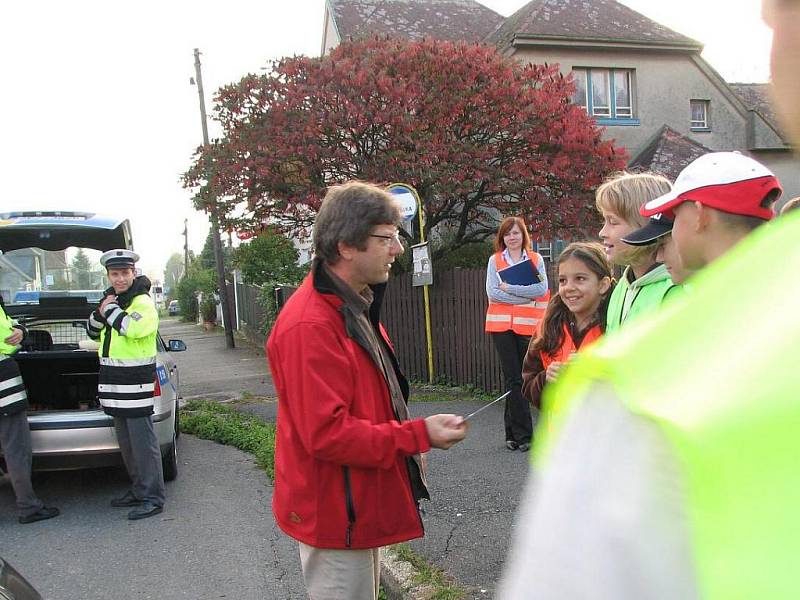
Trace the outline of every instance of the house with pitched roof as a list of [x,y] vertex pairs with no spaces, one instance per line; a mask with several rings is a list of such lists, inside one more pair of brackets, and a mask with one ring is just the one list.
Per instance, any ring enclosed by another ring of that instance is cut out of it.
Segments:
[[573,101],[583,107],[605,130],[605,136],[628,150],[631,168],[659,170],[672,178],[691,160],[708,151],[736,150],[746,152],[772,169],[783,183],[786,197],[800,195],[800,172],[791,154],[786,136],[777,123],[766,84],[728,84],[701,56],[702,44],[664,26],[614,0],[531,0],[507,19],[473,0],[327,0],[322,50],[324,54],[342,40],[377,34],[416,39],[427,37],[448,40],[462,40],[494,45],[501,53],[524,62],[558,64],[564,74],[572,73],[577,86]]

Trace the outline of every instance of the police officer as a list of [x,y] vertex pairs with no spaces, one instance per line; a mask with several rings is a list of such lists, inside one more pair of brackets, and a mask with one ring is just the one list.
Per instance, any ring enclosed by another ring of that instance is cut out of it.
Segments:
[[25,328],[7,315],[3,301],[0,296],[0,346],[0,447],[3,451],[10,481],[15,494],[19,517],[19,523],[26,524],[55,517],[60,514],[58,508],[45,506],[33,491],[31,480],[32,452],[30,431],[26,411],[28,405],[27,394],[17,363],[11,356],[18,348],[26,333]]
[[99,357],[100,362],[98,395],[105,412],[114,417],[115,430],[124,462],[132,482],[131,488],[122,497],[111,500],[113,507],[131,507],[127,519],[136,520],[153,516],[162,512],[165,499],[165,492],[160,451],[152,424],[154,383],[156,375],[156,340],[158,328],[158,315],[153,301],[149,295],[150,283],[148,277],[135,275],[135,264],[140,257],[130,250],[118,249],[105,252],[99,260],[105,268],[111,285],[100,305],[89,317],[88,330],[90,337],[100,340]]

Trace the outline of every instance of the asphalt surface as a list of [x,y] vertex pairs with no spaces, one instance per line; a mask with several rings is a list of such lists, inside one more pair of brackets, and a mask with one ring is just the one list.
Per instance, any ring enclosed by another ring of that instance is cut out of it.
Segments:
[[[468,598],[492,598],[506,555],[517,505],[526,481],[529,465],[529,454],[506,450],[503,422],[503,405],[501,401],[475,416],[466,440],[447,451],[432,450],[429,455],[429,482],[432,500],[423,504],[426,537],[409,543],[415,551],[452,575],[456,582],[468,589]],[[484,405],[486,401],[476,400],[468,395],[455,393],[450,400],[442,402],[414,402],[412,392],[411,415],[421,417],[439,413],[469,414]],[[237,408],[271,421],[276,418],[277,408],[274,388],[268,377],[251,402],[236,402]],[[258,353],[255,365],[247,357],[247,347],[233,351],[238,360],[233,368],[238,371],[243,366],[267,369],[262,352]],[[242,382],[253,382],[253,376],[244,376]],[[424,397],[430,397],[431,391],[423,390]],[[218,344],[224,345],[224,339],[220,338]]]
[[[47,600],[234,599],[249,600],[306,598],[295,543],[278,531],[270,512],[272,488],[264,472],[257,468],[250,456],[236,449],[183,434],[179,441],[179,479],[167,484],[167,503],[163,514],[133,523],[126,519],[127,509],[110,508],[109,499],[122,495],[129,485],[123,469],[103,469],[35,474],[34,485],[40,497],[60,508],[63,515],[51,520],[25,525],[17,524],[13,496],[8,480],[0,477],[0,554],[24,575]],[[224,352],[224,339],[201,329],[167,320],[161,325],[164,337],[181,338],[190,346],[188,351],[177,355],[184,393],[206,389],[221,397],[229,397],[223,374],[246,390],[261,390],[257,371],[265,366],[251,351]],[[253,367],[246,371],[236,366],[253,360]]]
[[[286,599],[305,598],[296,544],[278,530],[270,513],[272,486],[248,455],[229,447],[183,435],[179,446],[180,478],[167,485],[168,501],[164,514],[138,522],[127,522],[124,509],[111,509],[109,499],[125,492],[128,480],[121,469],[36,474],[35,485],[40,496],[63,509],[57,519],[24,526],[18,524],[12,511],[13,495],[6,480],[0,479],[0,554],[18,568],[50,600],[161,599],[193,598]],[[443,569],[469,591],[467,598],[493,598],[508,546],[517,503],[528,472],[528,455],[505,450],[500,402],[475,417],[467,440],[448,451],[433,450],[429,455],[429,479],[432,501],[424,503],[426,537],[410,543],[416,552]],[[173,355],[179,367],[182,398],[207,398],[233,402],[237,408],[274,421],[278,407],[262,350],[253,348],[237,337],[237,348],[228,351],[220,329],[209,332],[198,326],[166,318],[160,328],[165,339],[184,339],[189,350]],[[411,402],[411,415],[425,416],[443,411],[467,415],[485,402],[456,394],[446,402]]]

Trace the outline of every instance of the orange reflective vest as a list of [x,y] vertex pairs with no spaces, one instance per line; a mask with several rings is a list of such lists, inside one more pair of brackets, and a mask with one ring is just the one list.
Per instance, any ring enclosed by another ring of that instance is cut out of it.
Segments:
[[564,329],[564,339],[560,348],[558,348],[554,354],[548,354],[542,351],[538,352],[545,371],[551,363],[556,362],[566,363],[570,358],[571,354],[575,353],[579,349],[583,349],[601,337],[602,333],[600,325],[596,325],[589,330],[585,335],[579,347],[576,348],[574,341],[570,333],[569,329],[565,324]]
[[[549,289],[544,295],[523,304],[510,304],[490,301],[486,314],[485,327],[485,332],[496,333],[511,330],[519,335],[530,337],[534,335],[537,326],[544,316],[550,297]],[[498,271],[510,266],[503,257],[502,251],[494,255],[495,263]],[[530,260],[538,270],[539,253],[527,251]]]

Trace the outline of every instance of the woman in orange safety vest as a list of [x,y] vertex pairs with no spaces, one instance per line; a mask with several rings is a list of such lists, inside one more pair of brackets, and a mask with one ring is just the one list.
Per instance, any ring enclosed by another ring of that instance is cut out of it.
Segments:
[[[489,260],[487,268],[486,291],[489,303],[486,315],[485,331],[490,334],[500,360],[506,388],[510,393],[506,400],[504,417],[506,447],[510,450],[518,449],[524,452],[529,449],[532,432],[532,424],[529,404],[521,392],[522,381],[521,376],[522,362],[529,343],[538,323],[542,318],[550,296],[543,257],[531,249],[530,237],[523,219],[519,217],[508,217],[502,221],[498,229],[495,241],[496,252]],[[503,280],[502,270],[523,262],[530,261],[538,274],[538,280],[528,285],[516,285]]]

